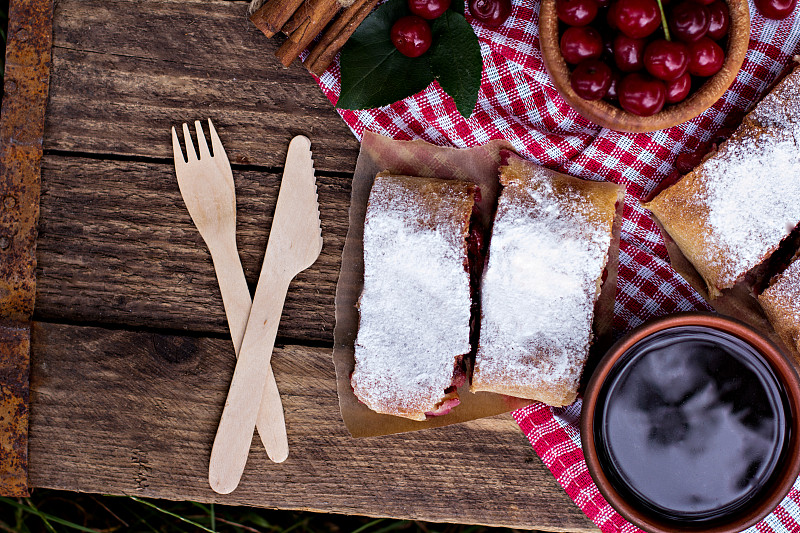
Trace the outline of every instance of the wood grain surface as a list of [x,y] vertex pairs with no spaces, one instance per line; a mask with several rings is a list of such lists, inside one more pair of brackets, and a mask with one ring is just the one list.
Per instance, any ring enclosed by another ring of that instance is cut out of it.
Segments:
[[270,463],[254,436],[248,464],[237,492],[224,496],[213,493],[206,483],[209,453],[235,359],[228,340],[37,323],[33,329],[30,479],[33,486],[173,499],[188,498],[200,501],[387,516],[435,521],[451,521],[577,531],[592,530],[592,525],[553,480],[509,415],[437,429],[377,438],[351,439],[339,416],[330,349],[283,345],[274,352],[273,365],[285,406],[290,455],[283,464]]
[[[209,252],[189,217],[180,195],[172,164],[135,161],[115,161],[46,155],[43,165],[36,318],[59,321],[100,323],[228,334],[227,323]],[[347,230],[350,189],[350,177],[318,174],[318,188],[324,244],[320,259],[291,283],[278,336],[298,339],[332,342],[335,290],[344,238]],[[233,169],[237,198],[237,232],[240,254],[248,281],[254,288],[263,260],[281,175],[266,171]],[[223,144],[227,143],[224,131],[219,131]]]
[[[554,531],[597,531],[565,494],[508,415],[435,430],[369,439],[351,439],[340,418],[331,356],[335,288],[347,226],[351,179],[359,144],[303,67],[282,68],[273,55],[281,39],[267,39],[246,20],[246,1],[166,0],[59,0],[55,6],[53,64],[44,138],[35,320],[32,336],[30,439],[30,479],[32,486],[95,492],[451,522],[499,525]],[[255,436],[240,488],[228,496],[214,495],[207,483],[209,455],[235,361],[210,257],[181,200],[172,166],[169,127],[176,124],[211,117],[231,160],[237,192],[238,246],[251,290],[260,272],[289,139],[300,133],[311,138],[317,175],[324,245],[320,259],[291,284],[282,317],[273,364],[285,408],[290,450],[286,463],[271,464]]]
[[273,55],[281,40],[268,39],[246,19],[247,3],[198,0],[173,1],[63,0],[55,3],[53,65],[44,149],[169,159],[172,155],[168,134],[170,125],[210,117],[221,135],[231,162],[276,167],[283,165],[289,140],[297,134],[306,135],[326,150],[314,153],[316,169],[353,172],[359,144],[302,65],[284,69]]

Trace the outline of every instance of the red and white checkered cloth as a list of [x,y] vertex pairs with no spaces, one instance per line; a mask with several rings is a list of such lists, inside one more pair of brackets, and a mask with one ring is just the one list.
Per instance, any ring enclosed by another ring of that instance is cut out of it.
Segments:
[[[622,228],[618,288],[614,317],[614,329],[618,336],[652,317],[685,310],[711,310],[700,296],[671,268],[661,234],[638,202],[673,171],[677,154],[705,149],[721,131],[738,125],[746,110],[758,100],[795,54],[800,53],[800,10],[782,22],[763,18],[750,0],[751,39],[746,60],[733,85],[714,106],[690,122],[655,133],[625,134],[603,129],[578,115],[557,93],[544,68],[538,40],[538,0],[515,0],[511,18],[500,28],[492,31],[469,19],[479,36],[484,63],[482,84],[476,109],[470,120],[460,116],[454,104],[436,83],[417,95],[384,108],[361,111],[338,111],[359,140],[365,129],[397,139],[420,138],[437,145],[470,147],[495,139],[508,139],[520,154],[547,167],[585,178],[602,179],[625,185],[628,191]],[[537,403],[512,414],[538,454],[571,498],[604,532],[639,531],[615,512],[600,494],[588,472],[581,449],[578,425],[581,401],[569,407],[557,410]],[[768,518],[747,531],[800,533],[800,479],[783,502]],[[332,103],[337,100],[340,88],[338,63],[333,64],[318,82]]]

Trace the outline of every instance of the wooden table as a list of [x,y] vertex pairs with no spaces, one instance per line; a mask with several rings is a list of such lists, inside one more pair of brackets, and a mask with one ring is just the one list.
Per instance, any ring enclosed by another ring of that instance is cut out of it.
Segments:
[[[203,0],[57,0],[52,17],[52,60],[44,126],[35,314],[31,334],[29,484],[34,487],[198,501],[560,531],[597,530],[559,487],[509,415],[439,429],[379,438],[352,439],[339,415],[331,357],[335,290],[347,226],[351,177],[360,145],[301,65],[284,70],[273,55],[280,39],[268,40],[247,21],[245,1]],[[169,129],[173,124],[212,117],[233,164],[237,190],[239,247],[249,283],[255,284],[266,244],[288,140],[297,133],[311,137],[316,164],[325,244],[319,261],[291,284],[272,360],[285,407],[290,447],[290,458],[280,466],[269,462],[256,437],[240,487],[227,497],[212,493],[207,483],[208,457],[235,361],[211,259],[181,200],[173,171]],[[25,41],[25,22],[12,12],[10,47]],[[14,0],[13,4],[48,5],[46,0]]]

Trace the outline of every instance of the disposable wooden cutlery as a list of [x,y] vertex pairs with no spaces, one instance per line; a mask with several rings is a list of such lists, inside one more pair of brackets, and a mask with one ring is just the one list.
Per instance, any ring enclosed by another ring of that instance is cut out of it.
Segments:
[[[187,157],[183,156],[176,129],[172,127],[172,137],[175,169],[180,191],[192,219],[209,249],[219,284],[229,328],[237,356],[240,351],[251,306],[251,299],[236,243],[236,207],[234,181],[229,161],[213,124],[209,118],[208,123],[213,151],[212,157],[199,121],[194,122],[200,156],[196,154],[187,123],[182,125]],[[262,387],[265,408],[258,418],[258,432],[270,458],[276,462],[282,462],[288,455],[288,443],[278,389],[270,367],[268,365]],[[273,412],[276,405],[280,412]]]
[[279,402],[274,408],[266,406],[265,400],[273,401],[263,395],[264,383],[270,372],[270,361],[285,298],[291,280],[299,273],[313,264],[319,256],[322,246],[319,211],[310,142],[306,137],[298,136],[289,145],[284,173],[264,259],[239,356],[211,453],[209,472],[209,484],[217,493],[230,493],[238,484],[246,463],[256,420],[260,422],[275,415],[271,423],[283,422],[283,412]]

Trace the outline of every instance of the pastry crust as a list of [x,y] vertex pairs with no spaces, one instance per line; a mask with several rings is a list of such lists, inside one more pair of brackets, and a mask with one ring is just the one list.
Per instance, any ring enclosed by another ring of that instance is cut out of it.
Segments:
[[360,324],[355,346],[355,367],[350,382],[359,401],[376,412],[420,420],[443,406],[457,404],[458,394],[452,388],[453,381],[461,375],[462,357],[470,351],[470,311],[471,301],[466,238],[468,234],[476,187],[468,182],[391,175],[383,172],[376,177],[370,194],[364,229],[364,287],[359,300]]
[[555,406],[568,405],[574,401],[591,342],[595,303],[599,295],[617,213],[616,205],[624,200],[624,188],[611,183],[587,181],[551,171],[513,156],[501,170],[502,189],[490,243],[489,259],[482,283],[482,310],[480,338],[472,380],[471,391],[487,391],[540,401]]
[[643,206],[652,212],[706,282],[710,297],[715,298],[723,290],[731,287],[766,260],[778,249],[782,241],[800,221],[800,156],[797,140],[800,129],[800,69],[795,69],[764,98],[747,116],[733,135],[695,169]]
[[769,287],[758,296],[758,300],[773,327],[790,352],[796,362],[800,362],[800,259],[797,254],[791,264],[780,274],[774,277]]

